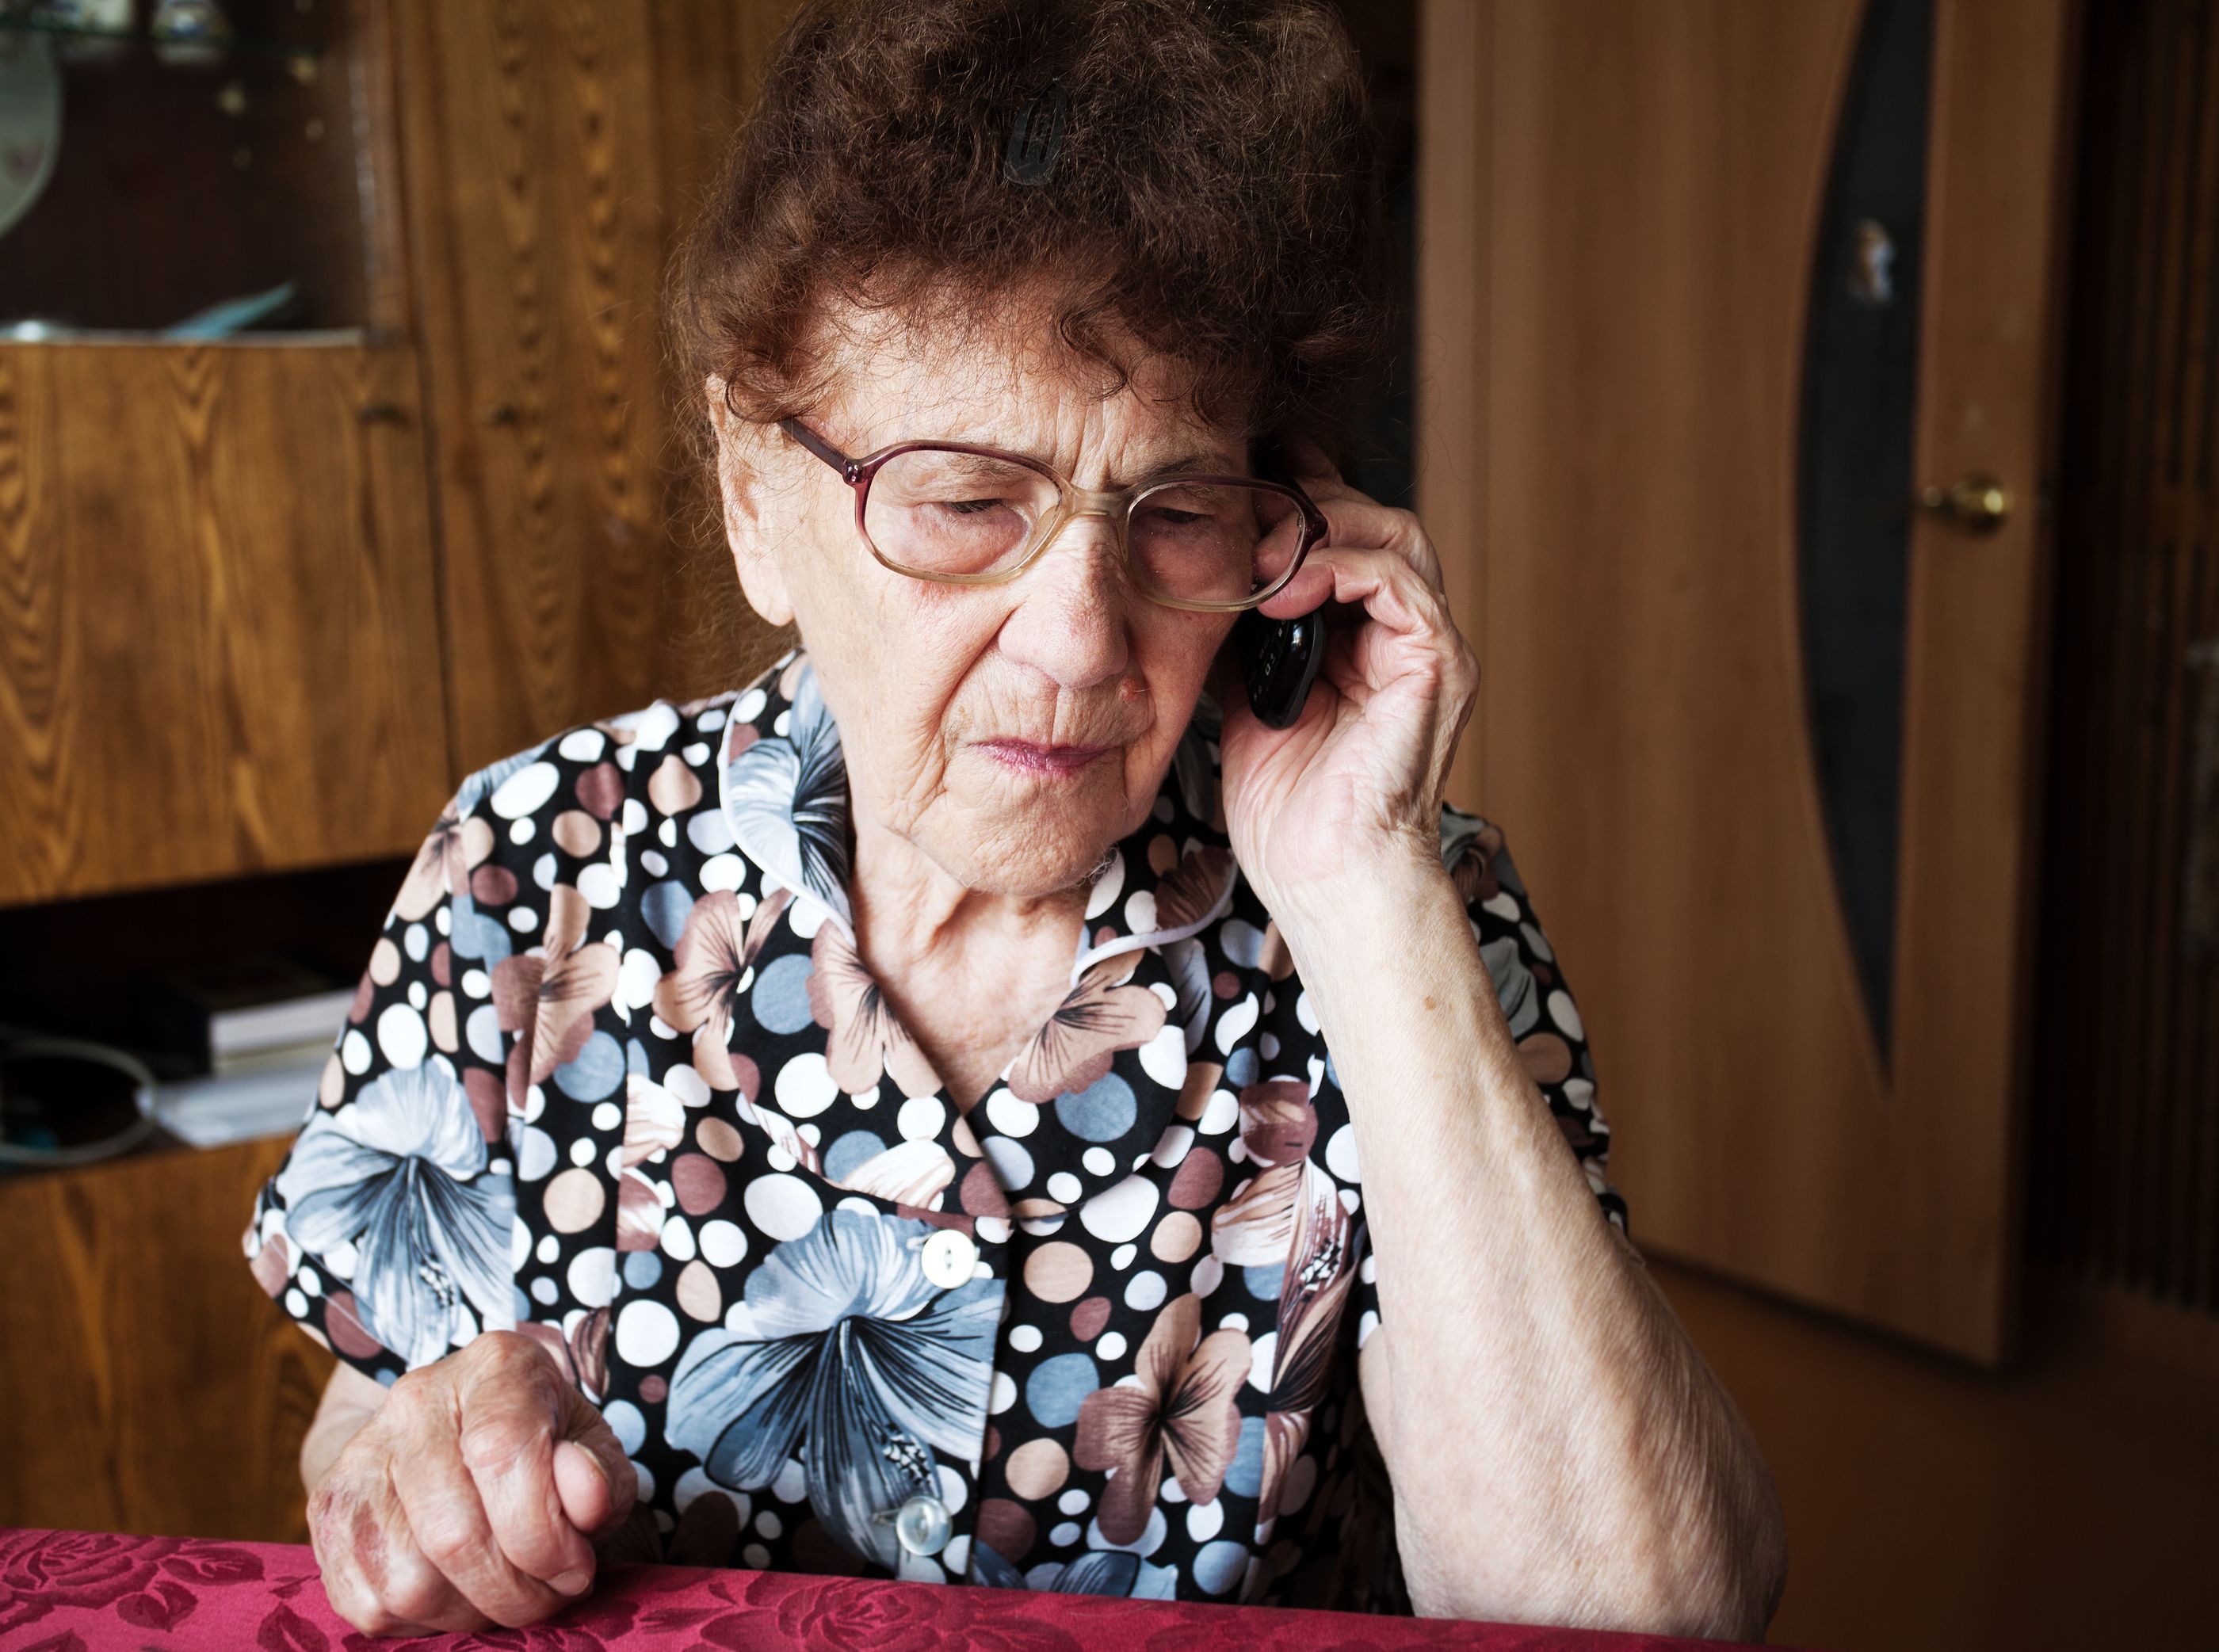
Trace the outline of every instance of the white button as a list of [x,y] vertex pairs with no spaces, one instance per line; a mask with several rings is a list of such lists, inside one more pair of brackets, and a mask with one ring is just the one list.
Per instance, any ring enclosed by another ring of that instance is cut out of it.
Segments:
[[922,1556],[935,1555],[947,1545],[952,1534],[952,1521],[946,1506],[936,1497],[920,1494],[909,1499],[898,1512],[895,1521],[898,1541],[910,1552]]
[[922,1267],[929,1281],[943,1289],[952,1289],[972,1279],[978,1256],[978,1246],[967,1235],[955,1229],[938,1228],[927,1239],[923,1247]]

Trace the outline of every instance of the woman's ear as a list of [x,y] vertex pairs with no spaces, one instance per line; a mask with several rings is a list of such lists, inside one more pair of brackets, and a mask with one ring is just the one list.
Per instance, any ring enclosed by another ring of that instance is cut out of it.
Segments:
[[726,399],[726,383],[712,374],[705,380],[704,390],[716,442],[716,468],[723,524],[743,594],[750,607],[774,627],[792,624],[794,611],[781,568],[769,547],[777,536],[771,519],[771,500],[760,473],[760,430],[735,416]]

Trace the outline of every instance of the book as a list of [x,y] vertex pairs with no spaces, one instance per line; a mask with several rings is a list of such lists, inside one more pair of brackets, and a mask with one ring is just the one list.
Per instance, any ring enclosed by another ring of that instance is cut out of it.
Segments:
[[315,1105],[317,1088],[327,1052],[320,1048],[290,1066],[280,1065],[236,1074],[204,1076],[165,1082],[157,1087],[153,1109],[162,1128],[192,1146],[205,1148],[262,1137],[293,1133]]
[[351,990],[335,990],[278,1001],[217,1011],[209,1016],[207,1034],[211,1071],[220,1073],[255,1064],[256,1058],[284,1058],[290,1053],[312,1049],[321,1054],[331,1049],[356,996]]
[[259,1064],[261,1058],[314,1045],[327,1050],[335,1040],[355,995],[350,986],[295,958],[261,952],[135,983],[132,1007],[149,1047],[175,1054],[188,1071],[225,1073]]
[[210,1068],[213,1076],[231,1076],[277,1068],[295,1069],[304,1065],[319,1066],[334,1048],[336,1033],[342,1023],[340,1016],[333,1016],[330,1026],[304,1040],[264,1050],[256,1050],[233,1054],[218,1054],[211,1060]]

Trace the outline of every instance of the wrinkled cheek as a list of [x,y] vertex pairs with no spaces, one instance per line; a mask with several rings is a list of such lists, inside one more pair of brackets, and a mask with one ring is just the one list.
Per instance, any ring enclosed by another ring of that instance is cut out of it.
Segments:
[[875,614],[846,661],[855,680],[843,685],[843,695],[891,761],[913,777],[946,769],[952,717],[967,682],[991,651],[994,632],[992,614],[973,593],[905,581],[923,594],[922,599],[888,602]]
[[858,817],[901,835],[909,835],[927,815],[944,806],[950,779],[950,754],[940,705],[923,697],[925,690],[892,674],[874,679],[864,696],[848,692],[856,703],[853,711],[837,711],[850,792]]
[[1125,817],[1119,823],[1118,837],[1137,829],[1156,806],[1156,798],[1172,769],[1172,748],[1165,748],[1149,752],[1130,752],[1125,758],[1125,772],[1122,775],[1122,790],[1125,793]]

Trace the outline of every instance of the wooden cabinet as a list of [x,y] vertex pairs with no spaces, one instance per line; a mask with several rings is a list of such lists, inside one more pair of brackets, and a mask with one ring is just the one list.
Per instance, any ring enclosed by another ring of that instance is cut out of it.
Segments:
[[207,1152],[164,1152],[77,1171],[0,1177],[0,1524],[289,1541],[307,1538],[297,1452],[334,1360],[271,1304],[252,1276],[239,1243],[260,1182],[275,1171],[287,1144],[280,1139]]
[[415,352],[400,345],[82,344],[0,345],[0,903],[15,903],[367,858],[417,842],[450,789],[433,543],[426,499]]
[[[728,686],[771,645],[742,608],[727,555],[695,531],[697,493],[673,435],[658,303],[662,274],[792,0],[441,5],[428,0],[350,0],[299,79],[356,89],[315,130],[354,121],[355,171],[270,162],[270,185],[339,222],[360,208],[357,326],[189,345],[122,333],[99,343],[0,344],[0,905],[357,860],[413,849],[460,775],[573,722]],[[263,96],[245,71],[234,89],[253,120]],[[231,188],[229,148],[208,163],[209,184]],[[81,102],[123,102],[115,85],[86,84]],[[189,176],[165,183],[165,202],[191,191]]]

